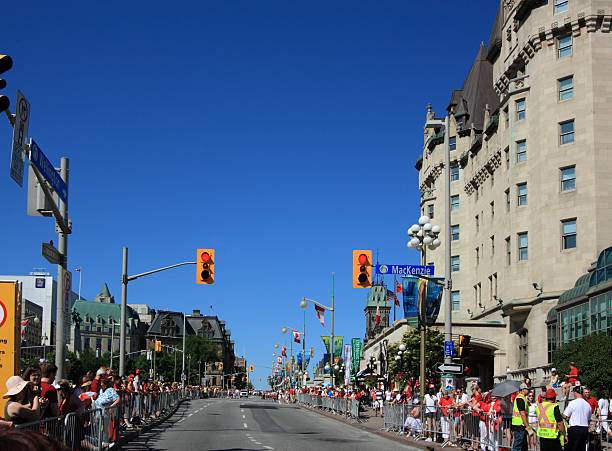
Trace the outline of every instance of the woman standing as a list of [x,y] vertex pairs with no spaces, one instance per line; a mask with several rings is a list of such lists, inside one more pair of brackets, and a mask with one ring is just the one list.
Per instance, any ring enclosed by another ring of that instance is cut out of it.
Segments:
[[46,400],[42,399],[38,396],[34,396],[31,403],[27,400],[31,397],[31,382],[25,381],[19,376],[12,376],[6,381],[7,391],[2,398],[9,398],[4,409],[4,419],[15,424],[20,424],[29,422],[39,420],[42,412],[46,406]]

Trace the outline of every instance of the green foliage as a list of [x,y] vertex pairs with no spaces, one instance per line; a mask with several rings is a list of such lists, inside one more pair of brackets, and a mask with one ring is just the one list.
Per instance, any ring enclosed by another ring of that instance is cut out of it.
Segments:
[[[399,349],[399,343],[389,346],[389,373],[392,379],[404,386],[410,377],[418,378],[420,366],[420,331],[417,329],[412,329],[405,334],[402,341],[406,347],[406,351],[403,353],[399,362],[395,360]],[[436,365],[444,362],[444,353],[443,349],[444,335],[440,332],[434,329],[427,329],[425,360],[425,370],[426,378],[431,380],[436,377]]]
[[191,355],[192,362],[201,362],[202,366],[206,362],[212,362],[221,361],[221,351],[218,346],[208,339],[198,336],[190,336],[186,338],[186,351],[187,355]]
[[604,335],[599,334],[588,336],[564,346],[555,352],[553,358],[553,364],[561,375],[566,375],[569,371],[569,363],[574,361],[580,372],[579,379],[581,384],[595,391],[600,395],[605,394],[610,395],[610,381],[612,381],[612,348],[612,337]]

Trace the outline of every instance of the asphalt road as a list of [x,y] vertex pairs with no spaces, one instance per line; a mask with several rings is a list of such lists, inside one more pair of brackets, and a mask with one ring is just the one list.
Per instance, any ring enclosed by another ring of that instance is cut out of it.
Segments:
[[356,450],[362,451],[375,450],[415,450],[415,448],[395,442],[307,410],[287,405],[280,405],[271,401],[263,401],[258,398],[244,400],[210,399],[190,401],[181,405],[175,415],[164,423],[130,442],[122,448],[132,451],[159,450],[213,450],[217,451],[258,450],[289,450],[293,451]]

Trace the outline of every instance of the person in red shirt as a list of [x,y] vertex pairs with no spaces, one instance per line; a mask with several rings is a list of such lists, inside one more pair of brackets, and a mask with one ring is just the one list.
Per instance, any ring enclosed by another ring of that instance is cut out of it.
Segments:
[[575,366],[575,362],[570,362],[570,368],[569,372],[566,376],[566,381],[563,385],[563,391],[566,400],[568,398],[571,387],[575,386],[579,376],[579,369]]
[[598,402],[596,398],[596,397],[590,395],[590,390],[584,387],[583,392],[583,398],[587,401],[591,408],[593,415],[597,415],[598,414],[599,406]]
[[451,421],[449,415],[449,410],[454,403],[453,399],[449,394],[449,390],[444,390],[443,395],[438,402],[441,412],[441,422],[442,436],[445,442],[449,440],[450,434]]
[[58,417],[60,413],[59,408],[59,403],[57,391],[55,387],[52,384],[55,378],[58,369],[57,366],[51,363],[44,363],[41,368],[41,398],[45,398],[48,402],[41,416],[41,419],[56,417]]

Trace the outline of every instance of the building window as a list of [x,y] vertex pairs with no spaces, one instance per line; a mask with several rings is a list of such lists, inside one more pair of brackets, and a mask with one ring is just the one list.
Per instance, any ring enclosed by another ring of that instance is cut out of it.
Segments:
[[526,142],[525,140],[521,140],[516,142],[516,159],[517,163],[523,162],[527,160],[527,147]]
[[547,325],[548,350],[548,363],[552,363],[553,356],[556,350],[556,341],[557,343],[556,337],[557,331],[556,322]]
[[562,220],[562,249],[571,249],[576,248],[577,234],[576,219]]
[[460,271],[460,256],[456,255],[451,257],[451,270],[452,272],[456,272]]
[[504,115],[505,130],[509,128],[509,111],[507,106],[503,111]]
[[507,212],[510,211],[510,204],[511,206],[510,197],[510,190],[509,188],[504,191],[505,195],[506,210]]
[[493,257],[495,253],[495,241],[494,236],[493,234],[490,238],[491,248],[491,256]]
[[476,247],[475,249],[476,265],[480,264],[479,263],[480,257],[479,247]]
[[509,265],[511,264],[511,240],[510,236],[509,236],[505,238],[506,250],[506,264]]
[[451,302],[452,310],[455,311],[459,311],[460,309],[460,291],[456,290],[458,291],[452,291],[451,294]]
[[475,218],[476,232],[479,232],[479,215],[476,215]]
[[451,198],[451,211],[458,210],[459,208],[459,195],[452,195]]
[[519,367],[522,368],[528,368],[528,331],[525,329],[519,333],[519,354],[520,358]]
[[109,338],[107,341],[107,351],[110,352],[111,352],[112,344],[112,342]]
[[506,147],[504,151],[505,155],[506,169],[509,169],[510,163],[510,154],[509,147]]
[[493,276],[493,298],[496,299],[497,299],[497,273],[494,273]]
[[433,219],[434,217],[434,206],[433,204],[429,204],[427,207],[427,217],[428,215],[430,219]]
[[454,136],[449,138],[449,150],[452,151],[456,150],[456,137]]
[[559,124],[560,132],[560,144],[562,145],[566,144],[570,144],[574,142],[574,120],[569,120]]
[[520,183],[522,184],[517,184],[517,205],[519,206],[523,206],[527,205],[527,184],[525,183]]
[[460,234],[460,232],[459,225],[451,225],[451,241],[455,241],[459,240]]
[[517,233],[518,251],[518,261],[528,261],[528,232]]
[[560,169],[561,175],[561,191],[570,191],[575,190],[576,186],[575,166],[570,166]]
[[102,348],[102,340],[101,338],[97,338],[96,341],[96,348],[94,349],[98,350]]
[[565,344],[581,338],[590,335],[589,306],[588,302],[581,304],[564,310],[560,312],[560,321],[561,325],[560,330],[560,344]]
[[567,35],[562,37],[557,38],[557,46],[558,58],[563,58],[572,55],[572,35]]
[[450,167],[451,167],[451,181],[458,181],[459,179],[459,165],[456,163],[452,163]]
[[521,121],[525,119],[526,115],[526,101],[523,97],[523,99],[520,99],[515,102],[516,110],[516,119],[517,121]]
[[569,0],[554,0],[554,14],[558,14],[560,13],[567,12],[568,8]]
[[612,292],[608,291],[608,292],[594,297],[590,299],[591,313],[591,334],[607,334],[608,336],[612,336],[612,319],[609,314],[612,310]]
[[490,206],[491,220],[493,221],[495,214],[495,205],[494,201],[492,201],[490,202]]
[[569,76],[558,80],[559,94],[559,100],[562,101],[569,100],[573,98],[573,76]]

